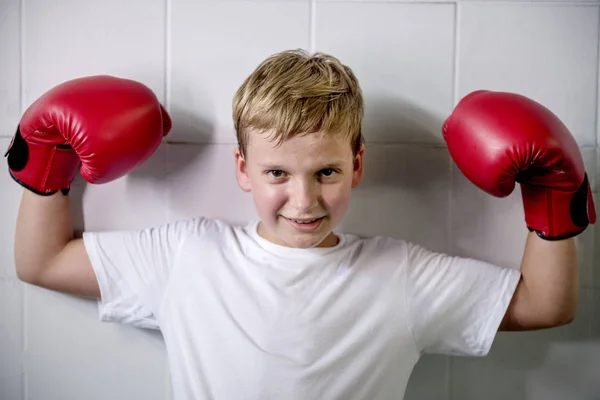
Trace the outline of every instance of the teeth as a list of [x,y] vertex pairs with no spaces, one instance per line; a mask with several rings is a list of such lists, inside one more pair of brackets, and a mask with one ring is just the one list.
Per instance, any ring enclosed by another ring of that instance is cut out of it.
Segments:
[[308,224],[314,222],[320,218],[316,218],[308,221],[292,220],[295,222],[301,224]]

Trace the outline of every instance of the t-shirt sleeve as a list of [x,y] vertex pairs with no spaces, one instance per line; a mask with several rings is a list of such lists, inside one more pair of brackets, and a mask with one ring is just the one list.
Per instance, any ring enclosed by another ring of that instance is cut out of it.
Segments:
[[431,251],[409,242],[407,252],[407,269],[406,292],[410,323],[417,346],[422,353],[433,353],[453,355],[482,356],[488,354],[500,324],[504,316],[521,276],[519,270],[501,267],[476,259],[457,257]]
[[156,319],[156,311],[160,306],[171,271],[183,244],[187,237],[200,229],[203,219],[198,218],[178,221],[140,230],[125,231],[83,232],[83,242],[97,278],[101,296],[98,302],[100,321],[124,323],[143,328],[160,329]]

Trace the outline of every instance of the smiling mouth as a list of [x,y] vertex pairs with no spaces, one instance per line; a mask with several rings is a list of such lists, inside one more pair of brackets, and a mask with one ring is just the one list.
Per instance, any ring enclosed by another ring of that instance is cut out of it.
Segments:
[[318,218],[306,219],[302,219],[286,218],[289,220],[296,223],[301,224],[309,224],[317,221],[325,217],[316,217]]
[[324,222],[325,216],[316,218],[308,219],[295,219],[283,217],[291,227],[295,229],[297,232],[312,233],[318,232]]

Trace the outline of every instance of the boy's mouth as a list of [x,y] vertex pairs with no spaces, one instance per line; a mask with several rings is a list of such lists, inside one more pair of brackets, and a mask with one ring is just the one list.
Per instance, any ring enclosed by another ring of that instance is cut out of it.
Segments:
[[323,217],[317,217],[319,218],[307,219],[303,219],[287,218],[294,222],[304,224],[306,224],[314,222],[322,218]]
[[283,217],[295,228],[304,231],[310,231],[318,228],[325,217],[322,217],[310,219],[296,219]]

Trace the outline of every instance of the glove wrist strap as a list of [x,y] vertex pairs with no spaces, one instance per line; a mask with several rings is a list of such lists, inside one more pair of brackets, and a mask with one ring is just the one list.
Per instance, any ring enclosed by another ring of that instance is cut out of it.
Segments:
[[521,189],[526,223],[529,229],[536,232],[542,238],[548,240],[560,240],[575,236],[583,232],[590,223],[595,223],[596,217],[592,195],[587,175],[586,174],[584,180],[576,192],[570,192],[524,184],[521,185]]
[[52,195],[59,190],[68,191],[80,164],[79,157],[69,145],[55,145],[26,142],[18,130],[5,155],[8,159],[9,173],[14,180],[29,190],[40,195]]

